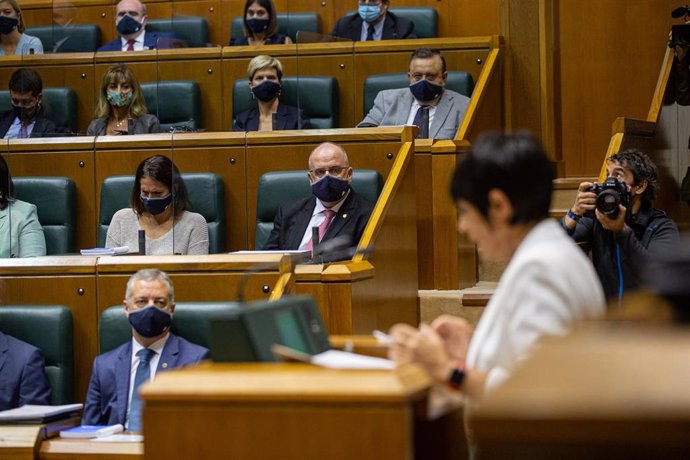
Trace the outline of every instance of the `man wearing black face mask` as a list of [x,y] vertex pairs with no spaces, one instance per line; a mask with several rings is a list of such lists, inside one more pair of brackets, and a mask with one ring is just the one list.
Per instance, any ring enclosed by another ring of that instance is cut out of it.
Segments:
[[470,98],[445,88],[447,74],[445,60],[439,51],[426,48],[418,48],[411,56],[408,75],[410,84],[409,88],[395,89],[381,91],[376,97],[373,106],[362,122],[357,127],[416,125],[420,128],[418,138],[454,139],[467,110]]
[[176,336],[169,331],[175,308],[173,285],[167,274],[156,269],[145,269],[137,272],[128,281],[123,311],[132,327],[133,338],[125,344],[95,358],[83,415],[82,425],[105,425],[122,424],[129,431],[142,432],[141,415],[142,402],[138,392],[140,385],[155,378],[157,372],[195,364],[209,357],[208,350]]
[[98,51],[137,51],[155,49],[163,49],[175,47],[176,41],[173,34],[156,32],[147,32],[145,28],[148,17],[146,7],[143,3],[138,0],[122,0],[117,4],[116,11],[116,28],[120,37],[99,48]]
[[69,129],[65,127],[63,123],[57,122],[49,117],[43,104],[42,93],[43,86],[40,75],[32,69],[20,68],[12,74],[9,84],[10,96],[13,109],[0,114],[0,136],[5,139],[49,137],[64,136],[69,134]]
[[314,196],[292,202],[284,203],[280,206],[274,221],[274,227],[263,249],[268,250],[312,250],[314,245],[312,227],[318,227],[320,244],[339,236],[349,240],[351,246],[357,246],[373,209],[373,204],[356,194],[351,187],[353,171],[349,164],[347,154],[341,146],[331,143],[323,143],[316,147],[310,155],[308,176]]

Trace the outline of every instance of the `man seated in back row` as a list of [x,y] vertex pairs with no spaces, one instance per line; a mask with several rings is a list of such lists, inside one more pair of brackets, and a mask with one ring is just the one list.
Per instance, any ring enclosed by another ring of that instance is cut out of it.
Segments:
[[340,237],[346,240],[344,246],[356,246],[360,240],[373,209],[373,204],[358,195],[351,187],[353,171],[349,164],[347,154],[341,146],[327,142],[319,145],[311,153],[308,162],[309,167],[308,176],[314,196],[304,199],[281,204],[274,221],[274,227],[263,249],[268,250],[313,250],[312,227],[318,227],[320,243]]
[[47,405],[51,403],[51,391],[45,370],[43,357],[38,349],[20,340],[0,332],[0,411],[20,407],[27,404]]
[[357,13],[340,18],[331,33],[333,36],[350,39],[354,41],[374,41],[396,39],[414,38],[414,23],[408,20],[388,11],[390,0],[359,0]]
[[[414,125],[420,128],[418,138],[454,139],[469,105],[469,98],[456,92],[446,89],[447,73],[445,59],[439,51],[426,48],[419,48],[413,52],[410,60],[408,76],[410,84],[409,88],[384,90],[378,93],[373,106],[362,122],[358,123],[358,127]],[[426,123],[423,122],[428,116],[428,133]]]
[[124,305],[124,312],[131,326],[133,338],[119,347],[95,358],[84,410],[82,425],[105,425],[122,424],[129,431],[138,432],[142,429],[141,416],[142,402],[139,396],[139,386],[154,378],[158,372],[195,364],[209,357],[208,350],[176,336],[169,331],[175,309],[173,284],[165,272],[155,269],[145,269],[137,272],[128,280]]
[[120,36],[114,40],[99,48],[98,51],[139,51],[143,50],[172,48],[174,43],[174,38],[172,34],[165,33],[149,32],[145,30],[146,24],[148,19],[146,6],[138,0],[122,0],[117,4],[115,22],[117,31]]

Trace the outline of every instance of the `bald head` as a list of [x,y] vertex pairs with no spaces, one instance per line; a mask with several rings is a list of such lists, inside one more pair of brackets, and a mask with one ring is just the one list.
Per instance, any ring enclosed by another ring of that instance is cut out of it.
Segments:
[[349,167],[349,160],[346,151],[340,146],[334,143],[324,142],[316,147],[311,153],[309,157],[308,164],[309,169],[311,170],[315,169],[315,163],[319,163],[328,162],[326,163],[336,162],[338,166]]

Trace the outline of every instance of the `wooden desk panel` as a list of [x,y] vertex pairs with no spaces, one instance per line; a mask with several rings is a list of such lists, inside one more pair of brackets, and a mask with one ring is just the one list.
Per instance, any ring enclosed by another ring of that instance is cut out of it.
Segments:
[[144,448],[143,443],[114,443],[94,442],[88,439],[84,440],[76,439],[54,438],[41,442],[40,449],[37,459],[42,460],[144,460]]
[[71,309],[73,318],[74,381],[73,392],[74,401],[83,401],[86,395],[90,376],[92,362],[97,353],[97,313],[95,308],[97,297],[95,258],[73,257],[44,257],[33,259],[8,259],[0,260],[0,275],[3,287],[2,303],[6,305],[62,305]]

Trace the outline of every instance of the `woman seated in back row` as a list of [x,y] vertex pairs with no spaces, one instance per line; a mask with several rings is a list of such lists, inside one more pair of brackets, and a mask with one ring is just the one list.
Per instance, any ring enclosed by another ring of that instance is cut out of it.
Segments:
[[209,248],[208,226],[203,216],[197,213],[191,212],[186,188],[178,169],[167,156],[157,155],[146,159],[138,165],[130,199],[130,208],[121,209],[114,214],[107,232],[106,248],[129,246],[129,252],[138,252],[138,230],[145,230],[146,255],[199,254],[208,254]]
[[127,65],[121,64],[112,67],[104,74],[101,87],[98,94],[95,112],[95,118],[87,128],[87,135],[93,136],[98,135],[113,135],[159,133],[163,132],[156,115],[148,114],[143,92],[134,74]]
[[46,244],[42,227],[38,220],[37,209],[35,205],[14,198],[14,187],[8,166],[4,158],[0,155],[0,258],[19,257],[33,257],[46,255]]
[[244,37],[238,39],[231,38],[229,45],[234,46],[259,45],[286,44],[291,44],[292,40],[289,36],[278,33],[277,17],[275,8],[272,0],[247,0],[244,8],[243,23]]
[[[282,130],[311,129],[310,123],[303,117],[302,112],[295,107],[280,103],[279,98],[282,88],[282,79],[283,73],[280,61],[270,56],[260,55],[252,59],[248,66],[249,88],[252,94],[252,98],[258,101],[257,107],[253,107],[240,113],[236,117],[233,129],[237,131],[263,131]],[[273,113],[277,113],[276,126],[273,126]]]
[[0,3],[0,56],[43,54],[43,49],[42,42],[36,37],[24,33],[25,26],[21,10],[16,0],[2,0]]

